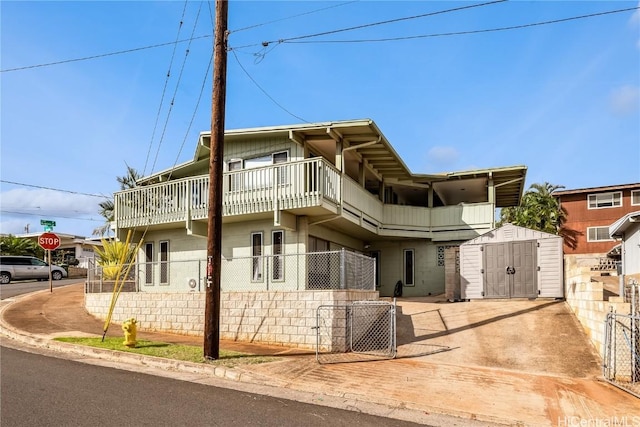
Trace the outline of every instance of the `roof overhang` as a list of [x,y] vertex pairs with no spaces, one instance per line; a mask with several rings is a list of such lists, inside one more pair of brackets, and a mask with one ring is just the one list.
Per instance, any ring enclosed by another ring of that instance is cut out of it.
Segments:
[[635,224],[640,223],[640,211],[636,211],[627,214],[612,224],[609,228],[609,233],[612,238],[622,238],[626,230],[627,230]]

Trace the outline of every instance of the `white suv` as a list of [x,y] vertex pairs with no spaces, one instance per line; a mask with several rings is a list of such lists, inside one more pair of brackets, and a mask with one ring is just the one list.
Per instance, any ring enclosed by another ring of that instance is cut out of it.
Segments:
[[[8,284],[12,280],[49,279],[49,264],[35,257],[27,256],[9,256],[5,255],[0,257],[0,284]],[[66,270],[56,265],[51,265],[51,276],[53,280],[59,280],[67,276]]]

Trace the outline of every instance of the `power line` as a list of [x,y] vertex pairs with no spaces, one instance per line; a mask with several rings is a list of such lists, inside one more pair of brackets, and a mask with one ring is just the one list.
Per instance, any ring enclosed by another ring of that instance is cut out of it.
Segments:
[[67,63],[83,61],[102,58],[112,56],[129,53],[166,46],[181,43],[188,42],[194,40],[213,37],[210,35],[204,35],[202,36],[194,37],[190,39],[186,39],[170,42],[163,43],[142,47],[135,48],[119,51],[101,54],[85,57],[64,60],[48,63],[26,66],[0,70],[1,73],[8,72],[19,71],[29,69],[63,64]]
[[422,35],[395,37],[391,38],[371,39],[349,40],[329,40],[307,41],[282,41],[282,43],[306,44],[319,43],[355,43],[378,42],[396,41],[405,40],[425,38],[475,34],[482,33],[495,32],[520,29],[537,26],[553,24],[575,20],[583,19],[612,14],[620,13],[640,9],[640,6],[629,8],[595,13],[591,14],[572,17],[526,24],[498,28],[442,33],[438,33]]
[[[211,34],[210,34],[179,40],[151,45],[112,52],[77,58],[63,60],[47,63],[18,67],[0,70],[0,73],[17,71],[63,64],[90,60],[140,51],[182,43],[188,42],[205,38],[212,38]],[[318,9],[292,16],[278,19],[230,31],[230,32],[239,32],[282,21],[298,17],[315,13],[329,9],[346,5],[359,1],[359,0],[352,1],[324,8]],[[259,43],[254,44],[259,46]]]
[[[104,222],[104,219],[101,220],[89,218],[82,218],[65,216],[46,213],[46,215],[55,218],[59,218],[76,220],[80,220],[98,222]],[[5,210],[3,208],[0,212],[5,213],[18,215],[33,216],[43,216],[43,213],[32,213],[15,211]]]
[[55,188],[42,186],[23,183],[5,180],[0,180],[0,182],[17,185],[22,186],[48,190],[62,192],[72,194],[82,195],[107,199],[111,198],[108,196],[96,194],[79,192],[70,190],[59,189]]
[[266,22],[249,26],[234,30],[229,31],[229,34],[244,31],[279,22],[295,18],[312,14],[330,9],[344,6],[350,4],[358,2],[360,0],[351,1],[314,10],[287,17],[281,18]]
[[[180,35],[180,32],[182,28],[187,5],[187,1],[185,1],[181,17],[176,35],[176,42],[173,47],[168,69],[159,104],[156,118],[150,141],[146,159],[144,165],[142,174],[145,174],[147,166],[153,145],[153,143],[160,118],[160,116],[167,88],[169,81],[177,47],[177,41]],[[158,151],[159,152],[162,139],[161,139],[156,152],[156,160]],[[165,127],[168,120],[168,116],[165,122]],[[190,46],[191,41],[189,41]],[[151,169],[153,170],[153,165]],[[168,115],[170,115],[169,111]],[[188,54],[188,47],[187,52]]]
[[291,41],[333,34],[376,26],[427,17],[452,12],[502,3],[509,0],[494,0],[494,1],[472,5],[464,6],[433,12],[388,20],[354,26],[340,29],[305,35],[271,41],[266,41],[262,43],[263,47],[273,43],[280,43],[291,42]]
[[295,118],[301,121],[306,123],[310,123],[310,122],[292,113],[279,103],[260,86],[256,81],[248,72],[244,67],[237,56],[234,50],[232,52],[238,64],[242,70],[247,76],[256,86],[259,90],[263,92],[272,102],[285,112]]

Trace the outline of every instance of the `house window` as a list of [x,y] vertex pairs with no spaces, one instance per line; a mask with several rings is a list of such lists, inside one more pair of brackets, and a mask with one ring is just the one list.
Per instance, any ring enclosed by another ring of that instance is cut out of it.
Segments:
[[261,282],[263,277],[263,244],[262,240],[263,236],[261,232],[251,233],[251,241],[252,271],[252,275],[251,280],[254,282]]
[[588,209],[598,209],[605,208],[618,207],[622,206],[622,192],[608,192],[610,193],[590,194],[588,197]]
[[[278,177],[276,182],[280,185],[288,184],[288,171],[286,165],[276,168]],[[288,154],[287,150],[282,152],[274,153],[272,156],[272,163],[275,165],[286,163],[288,162]]]
[[[229,175],[229,191],[237,191],[242,189],[242,173],[234,173]],[[238,171],[242,169],[242,160],[233,160],[228,162],[228,168],[229,172]]]
[[640,205],[640,190],[632,190],[631,193],[631,205],[637,206],[635,205]]
[[403,251],[404,267],[404,275],[403,273],[404,281],[404,286],[414,286],[414,249],[406,249]]
[[169,284],[169,241],[160,241],[160,253],[159,255],[160,261],[159,265],[160,269],[160,284]]
[[587,227],[587,241],[589,242],[610,241],[612,240],[609,234],[609,227]]
[[284,280],[284,264],[283,249],[284,231],[273,231],[272,238],[273,263],[272,272],[272,280]]
[[145,257],[145,269],[144,267],[145,275],[145,285],[153,285],[153,243],[149,243],[145,243],[145,251],[144,249]]

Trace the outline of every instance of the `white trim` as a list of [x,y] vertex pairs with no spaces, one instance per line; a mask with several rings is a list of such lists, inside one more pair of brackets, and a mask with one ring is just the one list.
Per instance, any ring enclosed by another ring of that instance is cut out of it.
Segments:
[[[158,257],[159,263],[159,281],[160,285],[170,285],[169,280],[170,276],[169,272],[170,258],[170,249],[169,240],[160,240],[159,243]],[[163,266],[166,266],[166,271],[165,275],[166,281],[163,282]],[[163,253],[162,246],[163,248],[163,244],[166,244],[166,252]],[[166,254],[166,260],[162,260],[163,254]]]
[[[600,209],[615,208],[623,206],[623,199],[621,190],[616,192],[596,193],[587,195],[587,204],[588,210]],[[598,202],[598,198],[604,198],[604,196],[611,196],[611,206],[598,206],[598,204],[604,202]],[[592,207],[591,199],[594,198],[595,206]],[[618,200],[619,204],[615,204],[616,200],[616,195],[618,196]]]
[[[609,231],[609,227],[607,226],[595,226],[593,227],[587,227],[587,242],[593,243],[600,242],[604,242],[611,241],[615,240],[610,237],[607,239],[591,239],[590,232],[590,230],[605,229],[608,236],[610,236]],[[596,238],[597,236],[597,231],[596,233]]]
[[[403,255],[402,259],[403,267],[402,265],[403,277],[403,286],[415,286],[415,251],[412,247],[408,249],[403,249]],[[407,256],[410,252],[411,256],[411,283],[408,283],[407,277],[408,277],[406,269],[407,263]]]
[[[252,260],[252,263],[250,272],[251,276],[250,281],[256,283],[264,281],[264,275],[263,266],[262,262],[264,253],[264,245],[263,232],[250,232],[250,244]],[[256,246],[254,244],[254,236],[260,236],[260,254],[256,255],[254,251]]]
[[[285,236],[284,230],[272,230],[272,258],[271,278],[273,282],[280,282],[285,280],[285,266],[284,268],[285,257],[283,256],[284,252]],[[276,249],[275,238],[276,234],[280,234],[281,238],[279,244],[279,252],[276,254],[275,247]],[[276,277],[277,272],[280,274]]]
[[[630,200],[631,198],[631,205],[634,206],[639,206],[640,204],[640,190],[632,190]],[[634,196],[637,197],[637,202],[634,203]]]

